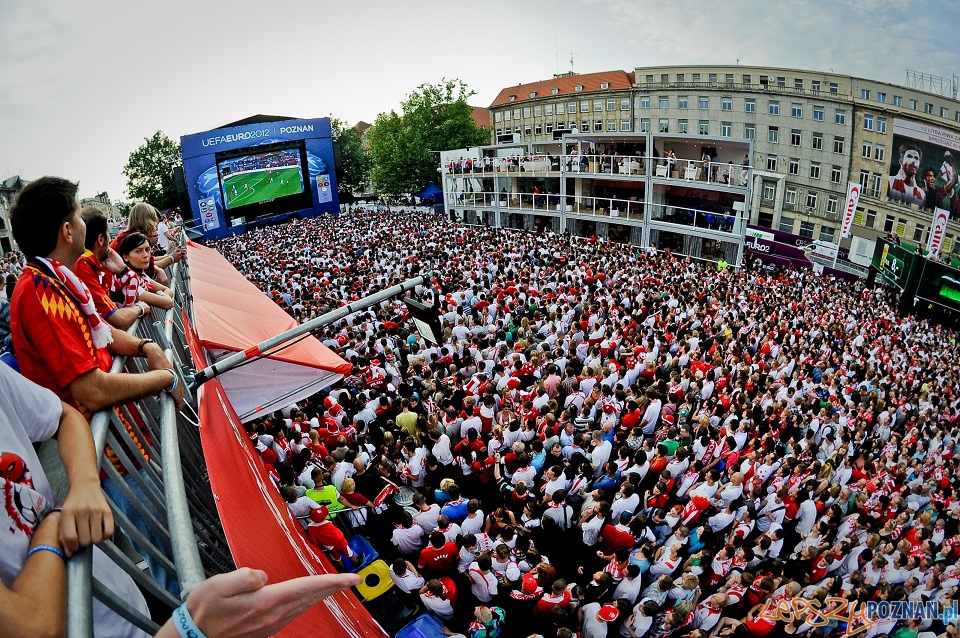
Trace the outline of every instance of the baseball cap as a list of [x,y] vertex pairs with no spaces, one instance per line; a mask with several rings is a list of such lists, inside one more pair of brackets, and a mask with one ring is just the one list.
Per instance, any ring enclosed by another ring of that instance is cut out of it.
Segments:
[[612,622],[616,620],[619,615],[618,607],[608,604],[601,607],[598,613],[598,617],[605,622]]
[[311,521],[318,523],[324,521],[328,517],[329,513],[328,508],[321,504],[318,508],[312,509],[309,515]]

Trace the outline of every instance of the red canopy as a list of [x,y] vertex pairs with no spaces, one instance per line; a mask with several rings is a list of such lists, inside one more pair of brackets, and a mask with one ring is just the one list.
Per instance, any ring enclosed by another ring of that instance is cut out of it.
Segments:
[[[242,275],[216,250],[190,242],[188,246],[189,273],[193,300],[195,327],[201,343],[212,361],[242,350],[295,327],[297,322]],[[265,358],[224,374],[221,381],[237,413],[245,421],[291,404],[336,382],[351,371],[351,365],[312,336],[301,340]],[[205,360],[200,358],[196,363],[201,366]]]

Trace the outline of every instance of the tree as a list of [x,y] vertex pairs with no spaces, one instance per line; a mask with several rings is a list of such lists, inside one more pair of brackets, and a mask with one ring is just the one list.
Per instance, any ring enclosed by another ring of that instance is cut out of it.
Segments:
[[467,101],[474,93],[460,80],[452,79],[436,84],[422,84],[402,102],[402,114],[392,111],[380,114],[367,134],[373,166],[372,175],[374,181],[381,190],[392,193],[407,193],[421,189],[432,181],[437,181],[439,160],[437,152],[488,143],[489,134],[475,123],[472,117],[472,108]]
[[130,154],[128,161],[122,171],[127,178],[127,191],[131,198],[147,202],[160,209],[174,208],[178,203],[173,173],[174,168],[182,165],[181,146],[161,131],[157,131],[151,138],[144,138],[145,143]]
[[357,130],[347,126],[340,119],[332,118],[331,123],[333,138],[339,142],[342,157],[336,167],[339,198],[341,202],[345,201],[345,194],[349,200],[354,192],[363,192],[368,183],[372,164],[369,154],[363,147],[363,143]]

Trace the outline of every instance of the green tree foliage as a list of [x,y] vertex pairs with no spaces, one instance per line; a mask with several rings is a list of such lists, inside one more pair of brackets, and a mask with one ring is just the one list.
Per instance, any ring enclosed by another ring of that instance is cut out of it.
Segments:
[[372,177],[379,190],[390,193],[408,193],[419,190],[432,181],[438,181],[438,156],[436,152],[489,143],[489,134],[472,120],[472,108],[467,101],[474,94],[462,81],[454,79],[435,84],[422,84],[402,102],[402,114],[392,111],[380,114],[367,134],[373,166]]
[[339,141],[341,152],[341,159],[336,168],[339,198],[341,202],[345,201],[344,196],[349,200],[353,193],[360,193],[366,189],[370,174],[372,163],[369,155],[363,147],[363,143],[356,129],[345,125],[340,119],[332,118],[331,123],[333,137]]
[[123,172],[127,179],[127,191],[131,198],[149,203],[161,210],[177,206],[177,197],[173,174],[174,167],[182,165],[181,146],[161,131],[157,131],[152,137],[143,139],[145,143],[130,154],[127,164],[123,167]]

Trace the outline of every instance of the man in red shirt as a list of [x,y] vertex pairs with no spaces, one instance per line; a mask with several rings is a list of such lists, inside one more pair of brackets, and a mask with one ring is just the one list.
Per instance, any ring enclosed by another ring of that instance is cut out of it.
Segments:
[[106,217],[98,208],[86,207],[80,212],[86,226],[85,251],[78,260],[74,271],[79,279],[86,285],[92,297],[98,313],[115,328],[126,330],[139,318],[150,312],[150,308],[145,302],[138,302],[130,307],[119,308],[108,295],[115,285],[114,274],[123,272],[126,267],[117,253],[110,248],[110,235]]
[[307,536],[314,545],[330,551],[330,556],[340,569],[344,569],[342,559],[345,554],[355,565],[362,565],[365,557],[362,553],[357,555],[349,545],[342,531],[333,523],[327,519],[329,512],[326,506],[322,505],[311,510],[309,514],[310,522],[306,528]]
[[430,543],[421,552],[418,562],[418,568],[426,573],[437,575],[449,574],[457,564],[459,557],[459,550],[454,542],[447,541],[443,532],[435,531],[430,534]]

